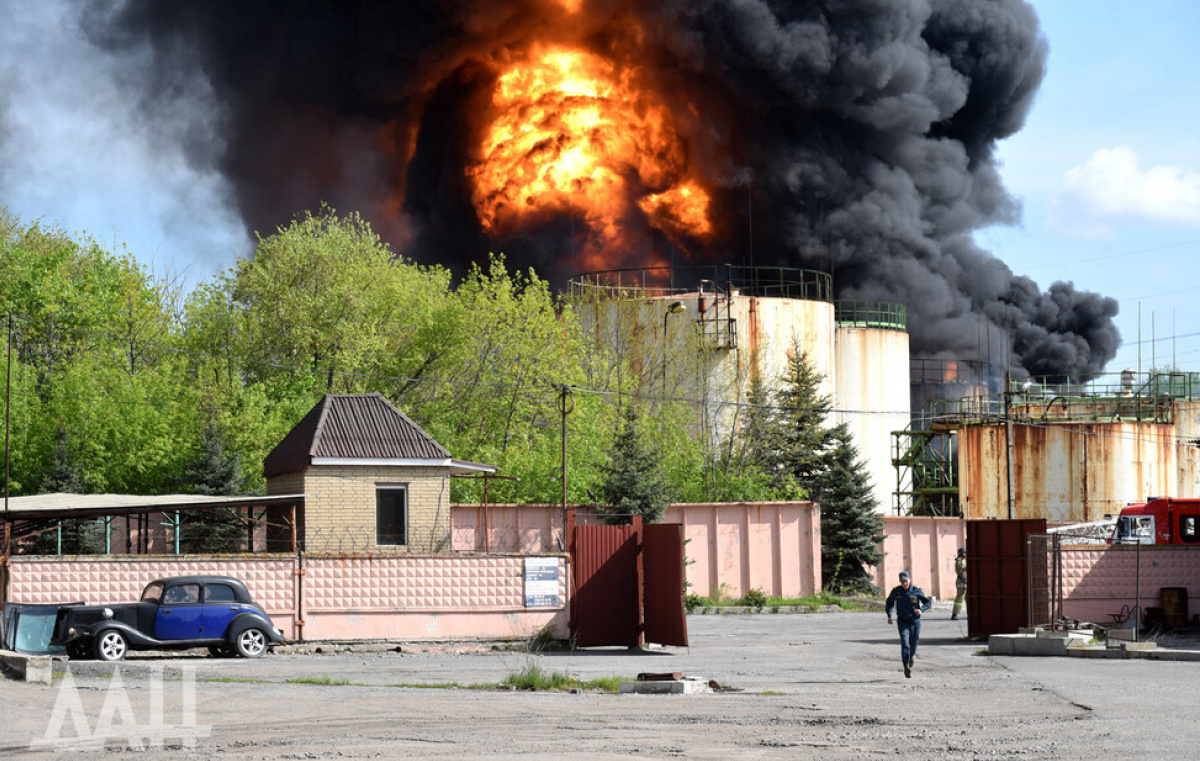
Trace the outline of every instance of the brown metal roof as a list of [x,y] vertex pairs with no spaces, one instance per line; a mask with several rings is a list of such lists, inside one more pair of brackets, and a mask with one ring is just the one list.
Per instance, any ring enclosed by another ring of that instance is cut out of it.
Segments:
[[317,404],[284,438],[264,460],[264,473],[266,477],[306,471],[314,458],[365,459],[405,459],[449,461],[450,453],[379,393],[359,395],[325,395]]

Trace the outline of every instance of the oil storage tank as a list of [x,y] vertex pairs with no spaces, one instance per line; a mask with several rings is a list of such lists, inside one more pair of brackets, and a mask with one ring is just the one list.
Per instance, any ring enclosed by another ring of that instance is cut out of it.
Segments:
[[903,305],[845,301],[839,306],[832,300],[832,279],[827,273],[787,268],[722,266],[689,268],[655,268],[589,273],[572,277],[572,303],[600,350],[619,352],[640,375],[644,398],[694,399],[708,417],[702,428],[717,444],[737,428],[740,406],[747,401],[755,372],[769,390],[781,388],[792,352],[799,348],[822,379],[818,392],[831,399],[835,411],[828,423],[847,423],[870,475],[880,511],[888,510],[894,473],[890,457],[890,432],[907,424],[909,407],[908,342]]
[[[1090,522],[1118,512],[1125,505],[1158,496],[1197,497],[1196,413],[1200,411],[1191,384],[1170,381],[1162,372],[1137,376],[1136,382],[1116,381],[1115,374],[1098,376],[1081,385],[1065,385],[1030,379],[1014,379],[1007,388],[1008,427],[998,418],[968,421],[959,429],[959,465],[962,514],[969,519],[1011,517],[1019,519],[1040,518],[1057,522]],[[1008,453],[1011,447],[1011,478]]]
[[900,304],[864,301],[838,301],[835,306],[835,389],[834,400],[837,422],[846,424],[869,474],[879,513],[887,513],[891,506],[895,471],[891,463],[892,434],[905,428],[910,419],[909,361],[909,338],[906,327],[906,308]]

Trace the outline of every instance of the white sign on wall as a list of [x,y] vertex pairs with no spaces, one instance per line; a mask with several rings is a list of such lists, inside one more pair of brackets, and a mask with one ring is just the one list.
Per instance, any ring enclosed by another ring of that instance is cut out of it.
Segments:
[[526,557],[524,561],[525,607],[559,607],[559,559],[555,557]]

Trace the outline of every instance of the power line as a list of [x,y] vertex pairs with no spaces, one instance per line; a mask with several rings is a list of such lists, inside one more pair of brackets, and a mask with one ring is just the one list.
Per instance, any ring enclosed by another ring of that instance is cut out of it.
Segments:
[[1054,262],[1026,267],[1022,267],[1022,271],[1034,271],[1042,269],[1103,261],[1166,250],[1200,244],[1200,239],[1192,240],[1152,247],[1119,253],[1059,262]]

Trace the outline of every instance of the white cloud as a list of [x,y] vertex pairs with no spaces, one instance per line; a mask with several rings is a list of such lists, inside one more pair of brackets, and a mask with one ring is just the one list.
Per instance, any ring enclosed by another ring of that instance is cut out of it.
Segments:
[[1051,205],[1050,225],[1063,232],[1085,238],[1110,237],[1118,226],[1129,224],[1148,224],[1200,228],[1200,172],[1185,167],[1162,165],[1142,169],[1139,157],[1130,146],[1120,146],[1112,149],[1099,149],[1083,164],[1067,171]]

